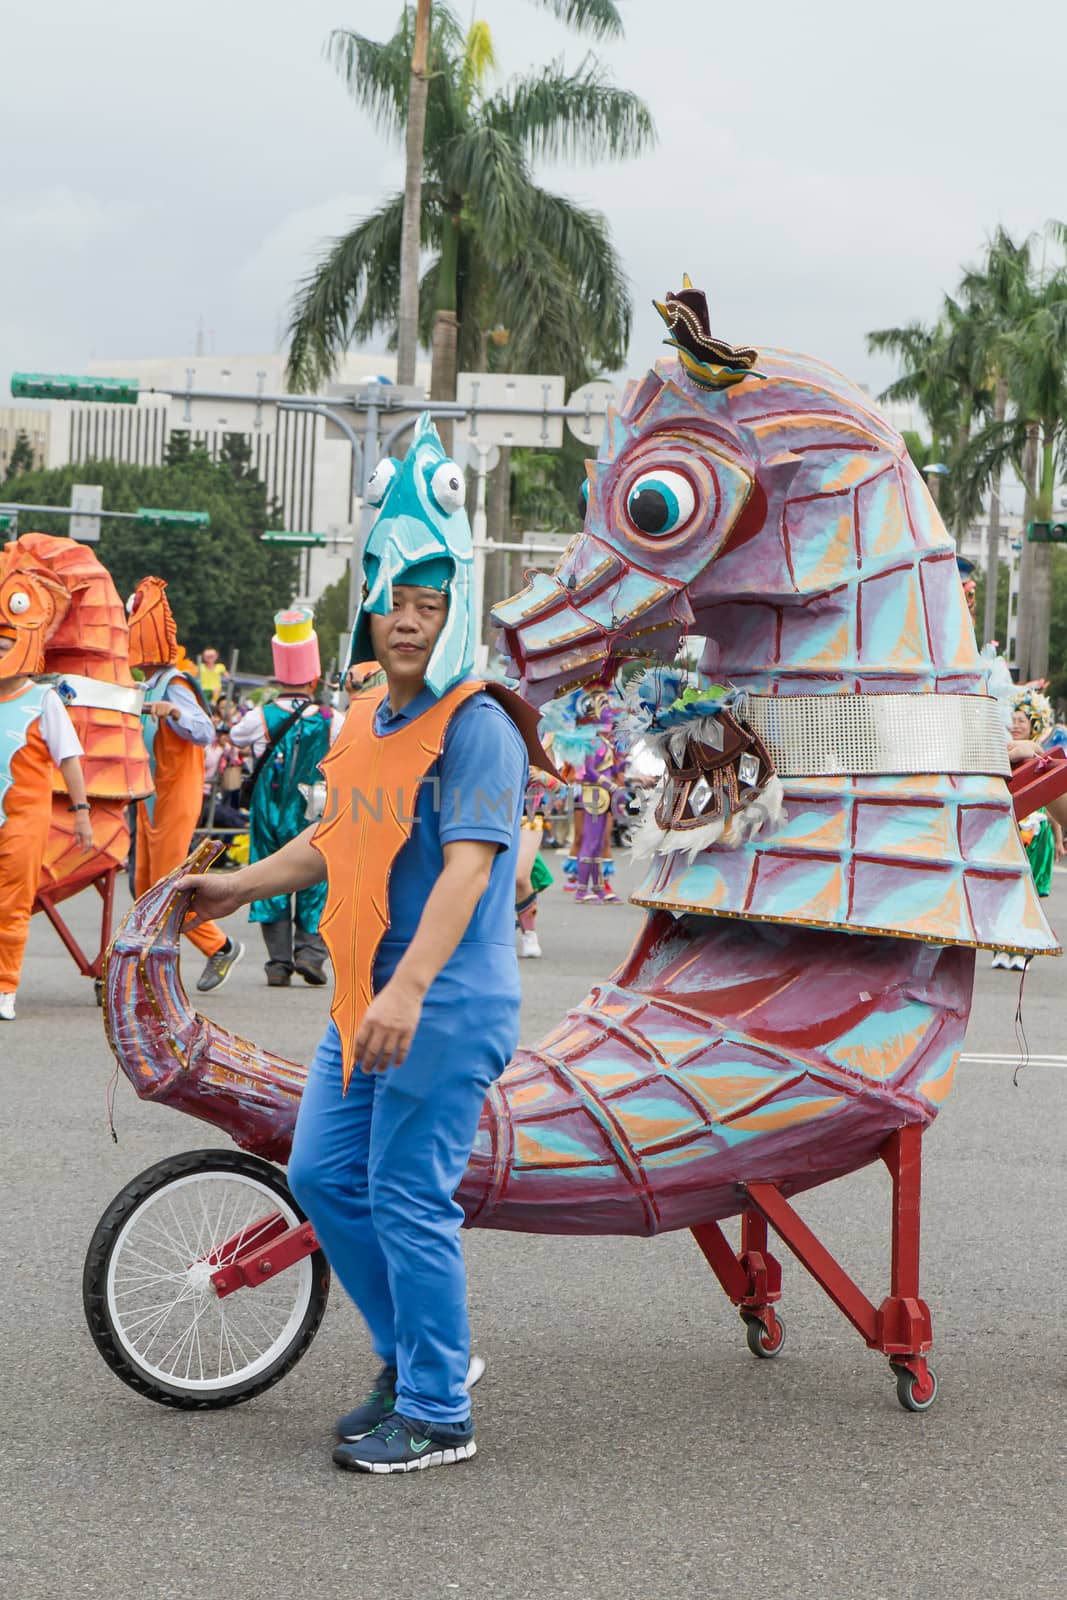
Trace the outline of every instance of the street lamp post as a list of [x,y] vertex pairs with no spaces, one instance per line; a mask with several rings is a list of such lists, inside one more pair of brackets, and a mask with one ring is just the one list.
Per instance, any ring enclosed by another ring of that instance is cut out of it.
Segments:
[[[193,400],[255,406],[258,419],[264,406],[324,416],[348,441],[352,450],[352,488],[361,500],[359,536],[353,542],[349,581],[349,622],[353,620],[362,582],[362,554],[377,512],[367,502],[366,488],[380,457],[416,420],[414,413],[429,412],[432,416],[455,420],[470,419],[473,439],[478,417],[494,417],[505,428],[533,424],[539,444],[549,440],[548,419],[565,419],[572,432],[596,445],[612,393],[611,384],[588,385],[572,394],[570,404],[554,404],[552,397],[557,388],[562,399],[563,378],[509,374],[510,386],[535,383],[542,396],[540,404],[527,404],[513,397],[505,403],[481,400],[476,392],[466,401],[413,403],[409,392],[386,384],[368,383],[361,391],[331,396],[269,395],[261,384],[255,393],[245,394],[227,390],[192,390],[193,369],[189,369],[185,387],[143,386],[135,379],[16,373],[10,381],[13,397],[136,404],[142,395],[157,395],[184,402],[188,421]],[[409,414],[388,432],[380,445],[382,424],[401,412]],[[357,429],[339,407],[362,417],[362,429]],[[474,390],[488,381],[484,375],[475,375]],[[593,389],[605,391],[595,398]]]

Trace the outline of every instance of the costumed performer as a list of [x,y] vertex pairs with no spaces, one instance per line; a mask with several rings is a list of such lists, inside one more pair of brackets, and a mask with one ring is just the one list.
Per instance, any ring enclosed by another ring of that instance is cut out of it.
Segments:
[[[1009,747],[1011,760],[1026,759],[1042,750],[1055,723],[1052,708],[1047,697],[1031,684],[1016,690],[1013,701]],[[1018,820],[1018,826],[1038,895],[1045,898],[1050,893],[1053,864],[1063,856],[1062,830],[1059,825],[1043,807]],[[1028,963],[1028,957],[997,950],[991,964],[995,968],[1023,971]]]
[[366,1401],[338,1420],[337,1465],[374,1474],[456,1463],[475,1454],[469,1395],[469,1330],[457,1187],[469,1161],[486,1093],[517,1046],[520,993],[513,930],[515,867],[529,753],[550,772],[553,764],[535,740],[536,714],[508,691],[473,680],[472,548],[462,472],[445,454],[429,417],[421,418],[404,463],[383,462],[370,482],[372,503],[381,507],[364,556],[366,584],[354,625],[352,659],[377,659],[386,674],[386,688],[353,699],[340,737],[323,762],[330,797],[323,821],[270,858],[233,874],[193,877],[193,907],[206,916],[328,878],[327,908],[322,925],[334,971],[333,1017],[308,1072],[289,1165],[289,1180],[342,1284],[362,1312],[382,1368]]
[[[343,716],[314,699],[321,677],[320,654],[311,611],[299,607],[276,614],[272,648],[274,676],[283,689],[274,699],[249,711],[231,727],[230,737],[236,748],[251,749],[258,767],[250,805],[250,863],[261,861],[305,831],[310,797],[320,779],[319,765],[343,722]],[[324,880],[295,892],[253,901],[249,920],[260,925],[267,953],[265,968],[268,987],[288,987],[295,970],[309,985],[325,985],[326,947],[318,930],[328,890]]]
[[516,926],[520,934],[520,955],[524,958],[541,958],[543,954],[536,927],[539,896],[555,879],[540,853],[545,825],[545,809],[549,794],[553,794],[561,788],[560,782],[546,773],[536,771],[531,774],[521,823],[518,856],[516,867],[515,906]]
[[94,849],[89,806],[80,760],[83,750],[66,709],[53,687],[33,680],[43,670],[46,639],[63,618],[70,596],[61,585],[24,571],[12,574],[0,587],[0,1021],[12,1022],[31,918],[52,818],[53,770],[59,769],[71,800],[75,839],[84,855]]
[[[128,605],[131,666],[142,670],[145,680],[142,730],[156,793],[137,803],[134,887],[138,897],[182,863],[189,851],[201,810],[205,768],[205,749],[215,739],[215,729],[195,680],[178,669],[179,649],[174,618],[166,597],[166,582],[150,575],[140,581]],[[208,959],[196,986],[198,992],[211,992],[222,985],[244,953],[244,945],[210,922],[184,929],[191,942]]]
[[613,692],[575,690],[544,707],[542,716],[554,762],[571,789],[573,800],[572,826],[569,853],[563,862],[565,892],[574,892],[577,901],[596,903],[619,903],[612,883],[615,868],[612,853],[615,792],[621,783],[625,762],[616,754],[613,732],[621,711],[621,702]]

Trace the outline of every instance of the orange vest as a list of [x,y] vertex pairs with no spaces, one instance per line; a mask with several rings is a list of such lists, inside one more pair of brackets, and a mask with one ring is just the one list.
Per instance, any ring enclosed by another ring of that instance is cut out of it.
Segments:
[[335,744],[321,762],[329,797],[325,819],[316,830],[312,842],[328,864],[328,894],[320,929],[334,968],[334,994],[330,1013],[339,1031],[343,1053],[343,1085],[346,1090],[353,1070],[355,1037],[372,997],[373,962],[389,922],[388,885],[393,862],[411,834],[418,787],[442,751],[448,723],[461,704],[485,686],[474,680],[456,685],[423,714],[386,736],[375,733],[374,714],[388,692],[383,686],[353,699]]

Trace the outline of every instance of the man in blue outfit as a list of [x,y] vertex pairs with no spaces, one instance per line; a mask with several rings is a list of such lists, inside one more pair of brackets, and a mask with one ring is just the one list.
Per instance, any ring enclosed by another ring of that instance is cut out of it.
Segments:
[[331,793],[326,819],[272,856],[235,874],[198,878],[194,907],[200,915],[225,915],[240,904],[328,878],[328,903],[322,926],[335,971],[334,1015],[310,1068],[294,1138],[288,1177],[336,1273],[367,1322],[382,1371],[365,1401],[339,1419],[334,1461],[346,1469],[386,1474],[457,1462],[475,1454],[468,1388],[469,1335],[457,1189],[470,1157],[486,1092],[517,1045],[520,992],[513,934],[513,885],[531,736],[517,728],[503,698],[471,681],[470,543],[461,476],[425,418],[402,466],[392,462],[364,560],[367,583],[353,633],[352,659],[377,659],[388,688],[354,701],[345,728],[323,766]]

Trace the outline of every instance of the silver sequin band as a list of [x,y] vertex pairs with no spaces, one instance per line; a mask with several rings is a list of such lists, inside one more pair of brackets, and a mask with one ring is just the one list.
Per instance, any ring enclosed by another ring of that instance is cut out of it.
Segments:
[[957,774],[1010,775],[1006,733],[998,700],[987,696],[926,693],[904,694],[831,694],[819,695],[748,696],[743,718],[766,745],[780,778],[850,775]]
[[113,710],[136,715],[141,714],[145,693],[144,685],[129,687],[70,673],[62,673],[55,680],[55,687],[65,705]]

